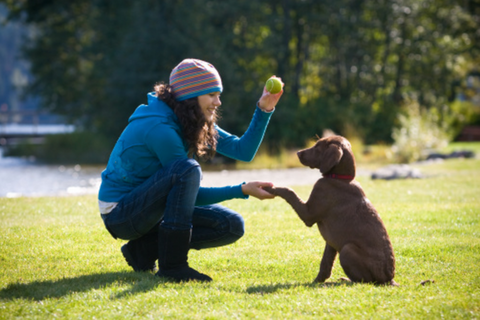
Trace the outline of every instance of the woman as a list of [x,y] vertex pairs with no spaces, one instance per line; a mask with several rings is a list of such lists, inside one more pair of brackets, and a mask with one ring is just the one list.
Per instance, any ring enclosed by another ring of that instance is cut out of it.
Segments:
[[194,59],[186,59],[173,69],[168,84],[156,84],[154,92],[148,94],[148,104],[139,106],[129,119],[129,123],[119,138],[111,154],[107,167],[102,173],[102,182],[99,192],[99,204],[101,215],[106,227],[113,237],[130,241],[121,250],[128,264],[136,271],[153,271],[158,258],[159,271],[155,275],[179,281],[212,281],[210,277],[189,267],[187,260],[189,249],[202,249],[226,245],[237,241],[244,233],[244,222],[241,215],[216,203],[230,199],[254,197],[261,199],[274,198],[271,194],[263,190],[263,186],[272,186],[272,183],[255,181],[237,185],[211,188],[200,187],[201,169],[195,157],[210,158],[217,152],[237,160],[251,161],[258,149],[272,113],[283,92],[273,95],[264,90],[259,100],[250,125],[242,137],[232,135],[216,126],[217,108],[221,105],[220,96],[223,89],[221,79],[216,69],[209,63]]

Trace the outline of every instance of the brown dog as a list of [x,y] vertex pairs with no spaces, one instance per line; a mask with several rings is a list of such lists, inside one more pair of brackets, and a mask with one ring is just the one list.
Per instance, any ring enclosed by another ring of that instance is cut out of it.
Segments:
[[393,279],[395,270],[395,260],[392,246],[385,227],[375,208],[367,198],[359,183],[354,181],[356,166],[350,143],[342,136],[331,136],[319,140],[313,147],[299,151],[297,154],[301,163],[312,168],[318,168],[323,175],[316,183],[307,203],[300,199],[292,189],[281,187],[263,188],[269,192],[285,199],[292,207],[305,224],[310,227],[316,223],[322,236],[325,240],[326,244],[318,275],[314,282],[323,282],[331,276],[331,272],[335,258],[338,251],[342,268],[351,281],[381,284],[397,285]]

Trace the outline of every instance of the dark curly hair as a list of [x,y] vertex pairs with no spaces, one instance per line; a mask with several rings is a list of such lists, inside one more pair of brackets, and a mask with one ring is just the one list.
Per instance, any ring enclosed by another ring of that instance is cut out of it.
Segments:
[[187,143],[189,148],[188,153],[189,157],[197,156],[202,159],[207,160],[213,158],[216,152],[217,141],[218,133],[214,125],[218,119],[218,115],[216,113],[212,121],[207,121],[196,97],[181,101],[177,101],[174,97],[172,90],[169,84],[161,83],[155,84],[154,89],[158,98],[167,104],[175,113],[181,125],[184,139]]

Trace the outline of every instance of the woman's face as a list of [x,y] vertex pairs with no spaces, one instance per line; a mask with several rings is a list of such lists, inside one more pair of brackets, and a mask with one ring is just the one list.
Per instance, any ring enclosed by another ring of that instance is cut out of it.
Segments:
[[220,96],[220,92],[212,92],[214,93],[210,93],[198,96],[198,102],[202,110],[207,121],[209,122],[213,121],[217,108],[221,105]]

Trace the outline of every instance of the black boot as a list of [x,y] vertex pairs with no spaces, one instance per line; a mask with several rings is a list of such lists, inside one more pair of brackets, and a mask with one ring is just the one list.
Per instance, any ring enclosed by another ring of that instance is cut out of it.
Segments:
[[148,271],[151,272],[155,271],[155,262],[158,257],[158,232],[153,232],[145,235],[140,238],[134,240],[130,240],[129,242],[122,246],[121,250],[124,257],[128,264],[137,272],[144,272]]
[[187,281],[203,281],[208,282],[213,280],[210,277],[195,270],[189,267],[187,260],[188,260],[188,253],[190,246],[191,230],[172,230],[159,227],[159,271],[155,274],[158,276],[171,279],[176,282]]

